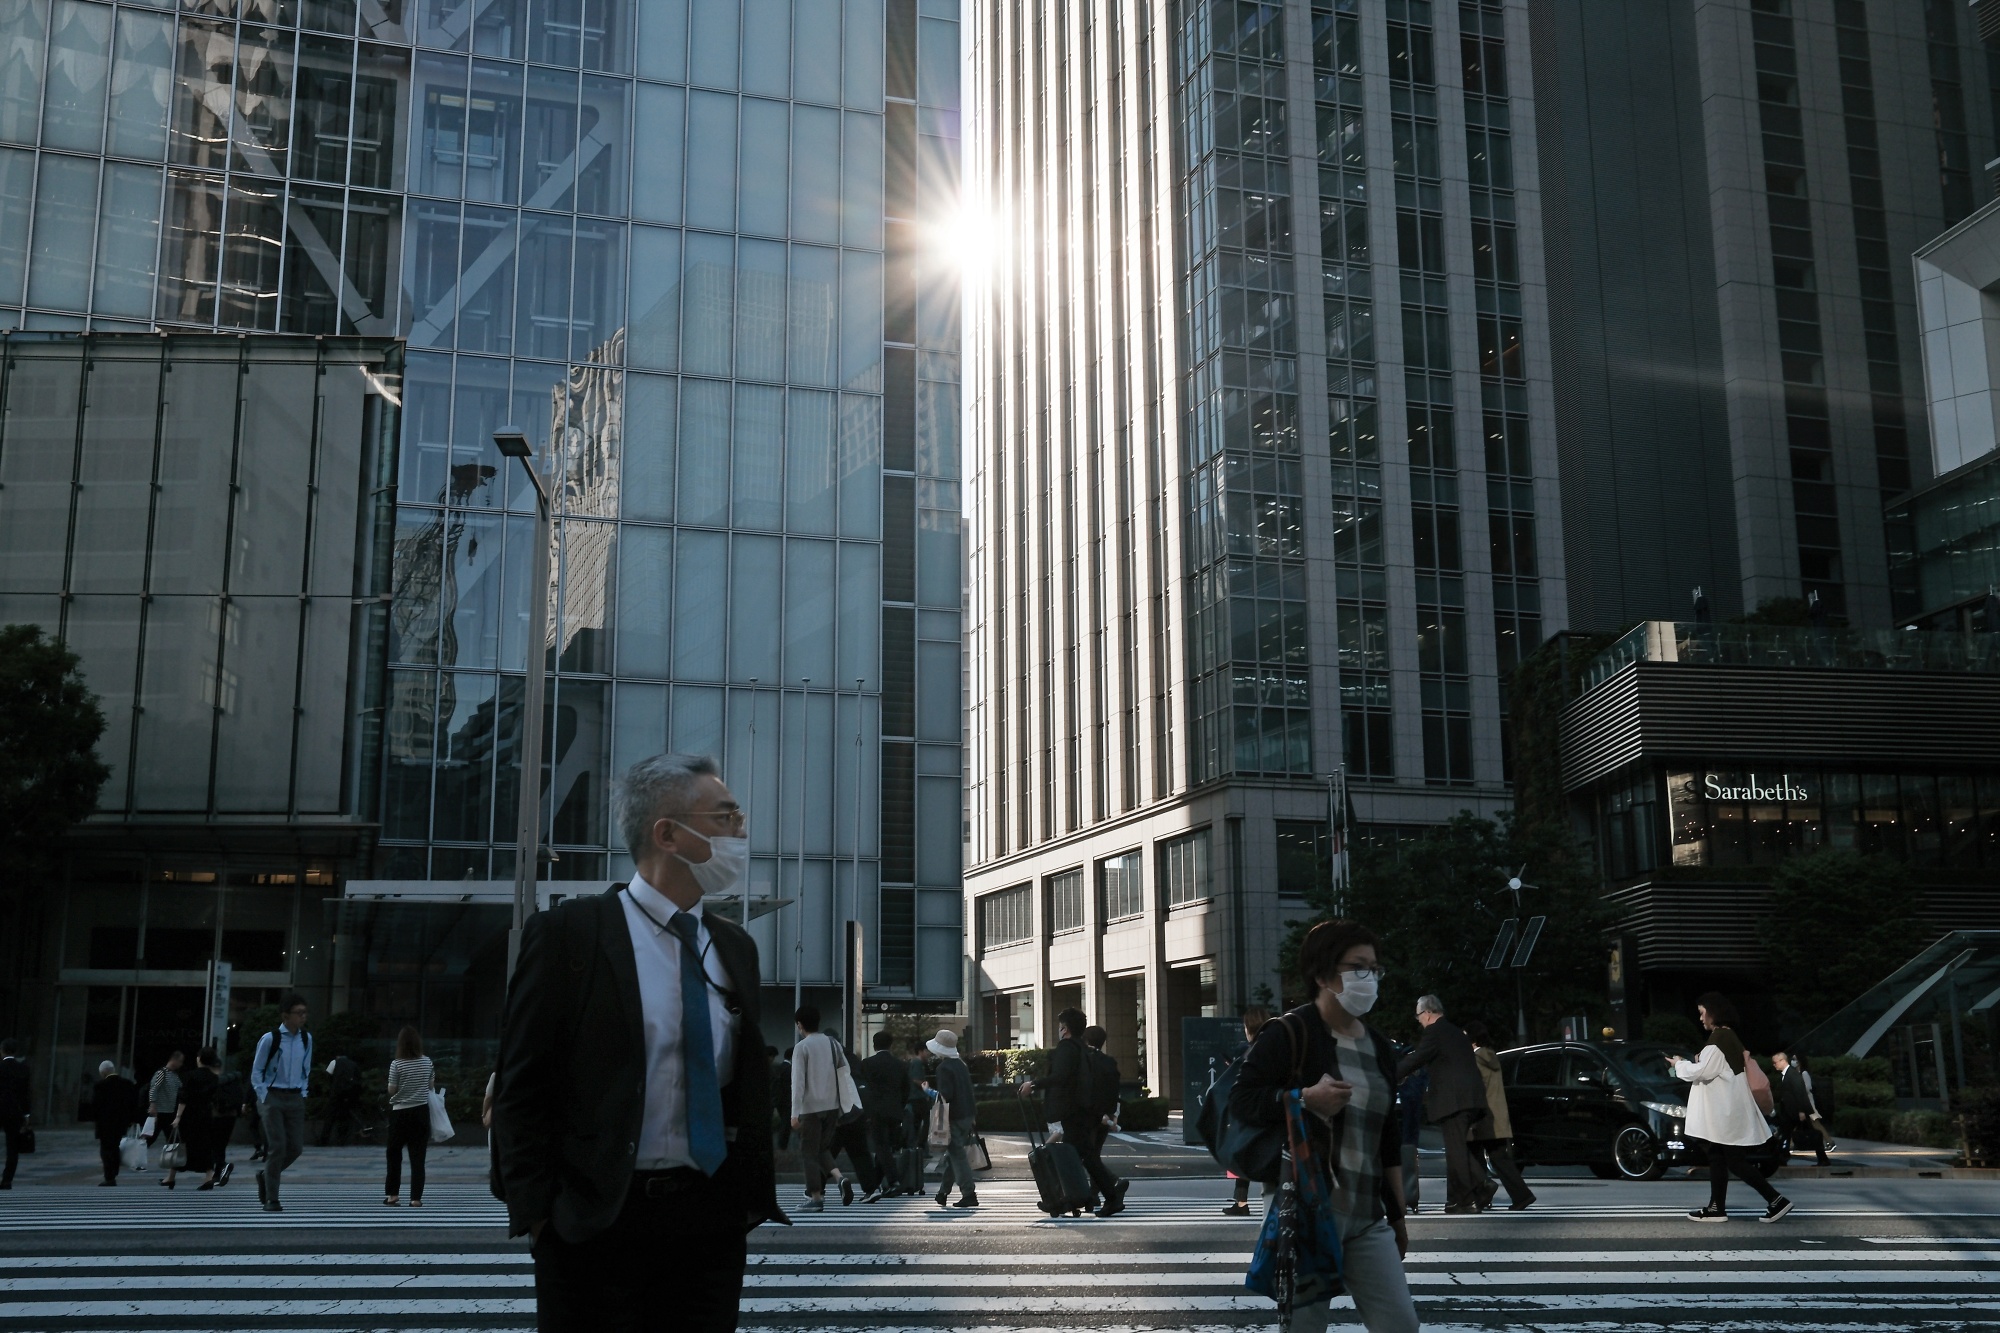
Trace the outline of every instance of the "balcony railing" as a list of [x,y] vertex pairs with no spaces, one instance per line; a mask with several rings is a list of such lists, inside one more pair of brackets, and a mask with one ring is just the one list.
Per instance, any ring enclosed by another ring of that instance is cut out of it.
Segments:
[[1590,664],[1583,677],[1580,693],[1587,693],[1627,664],[1636,661],[1791,668],[2000,674],[2000,634],[1888,629],[1815,628],[1757,625],[1721,625],[1647,620],[1635,626]]

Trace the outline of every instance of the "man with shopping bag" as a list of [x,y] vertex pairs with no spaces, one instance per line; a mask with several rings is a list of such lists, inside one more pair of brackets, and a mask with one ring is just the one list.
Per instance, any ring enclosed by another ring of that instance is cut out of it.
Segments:
[[[92,1089],[91,1112],[103,1170],[100,1186],[115,1187],[122,1162],[122,1142],[135,1128],[137,1117],[137,1090],[134,1082],[119,1075],[113,1061],[106,1060],[100,1063],[98,1080]],[[139,1153],[143,1162],[144,1146],[139,1144]]]

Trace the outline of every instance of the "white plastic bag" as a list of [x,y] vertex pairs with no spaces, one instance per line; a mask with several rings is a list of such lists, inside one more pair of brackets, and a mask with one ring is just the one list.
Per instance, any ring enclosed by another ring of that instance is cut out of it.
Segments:
[[447,1113],[443,1089],[433,1088],[428,1094],[430,1125],[430,1139],[432,1143],[443,1143],[455,1136],[455,1130]]
[[127,1170],[140,1171],[146,1169],[147,1149],[145,1141],[138,1133],[138,1127],[134,1126],[120,1142],[120,1159],[122,1167]]

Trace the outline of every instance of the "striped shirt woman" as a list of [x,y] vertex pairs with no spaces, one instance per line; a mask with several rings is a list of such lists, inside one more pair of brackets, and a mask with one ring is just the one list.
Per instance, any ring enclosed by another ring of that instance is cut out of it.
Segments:
[[391,1110],[387,1147],[387,1170],[384,1205],[398,1206],[403,1152],[407,1149],[410,1161],[411,1207],[421,1207],[425,1178],[425,1153],[430,1140],[429,1095],[435,1080],[433,1062],[423,1055],[421,1037],[413,1026],[404,1026],[398,1035],[395,1056],[388,1069],[387,1088]]

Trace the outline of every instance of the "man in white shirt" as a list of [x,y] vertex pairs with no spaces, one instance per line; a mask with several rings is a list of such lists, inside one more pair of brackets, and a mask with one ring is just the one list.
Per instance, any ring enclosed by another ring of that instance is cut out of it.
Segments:
[[792,1127],[799,1132],[800,1156],[805,1173],[806,1211],[823,1211],[825,1186],[829,1178],[839,1186],[844,1206],[853,1203],[855,1185],[840,1172],[830,1148],[843,1109],[838,1084],[838,1067],[845,1059],[832,1038],[818,1031],[821,1016],[816,1006],[804,1005],[795,1012],[795,1023],[800,1039],[792,1052]]
[[750,1230],[765,1221],[787,1222],[776,1201],[772,1160],[770,1070],[760,1024],[757,946],[743,927],[708,909],[703,895],[727,892],[740,882],[749,858],[743,814],[710,758],[668,754],[637,763],[619,784],[615,814],[636,866],[630,882],[529,917],[509,991],[493,1107],[498,1176],[514,1235],[532,1236],[539,1333],[729,1333],[736,1328]]

